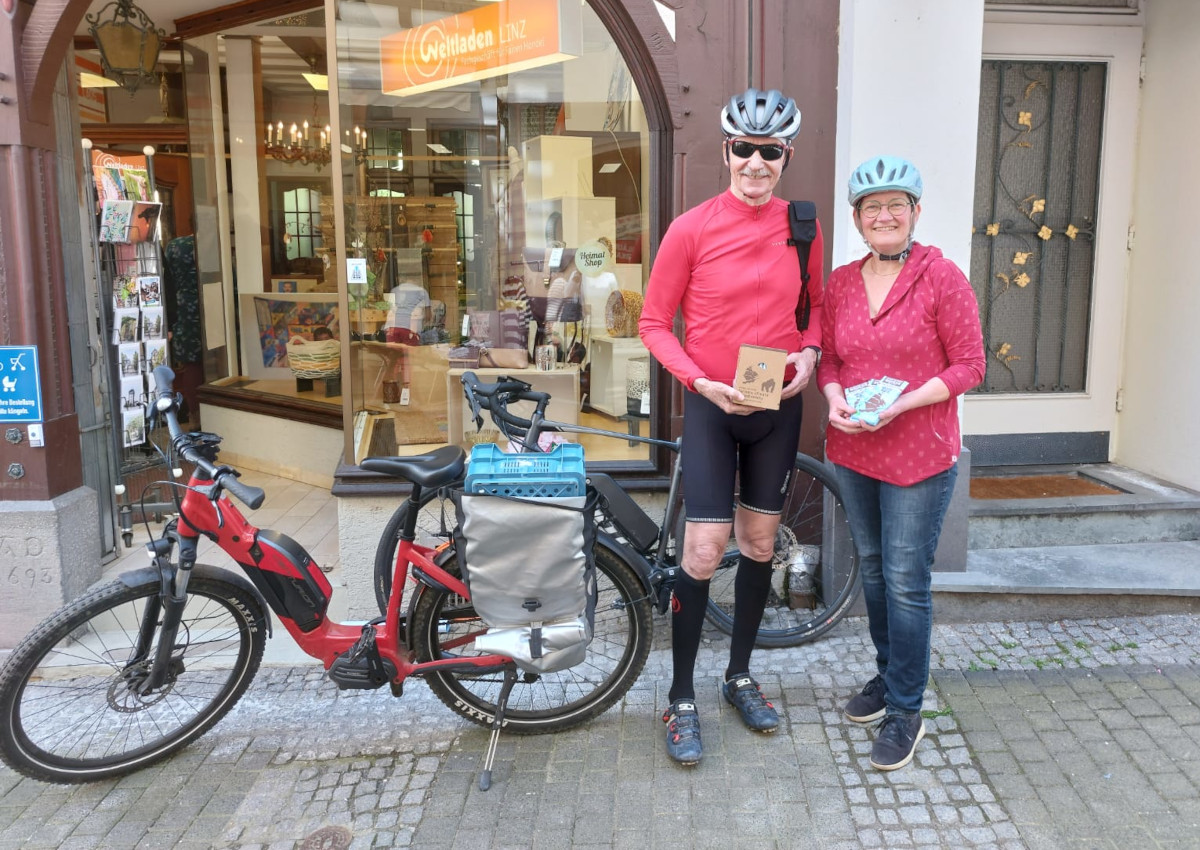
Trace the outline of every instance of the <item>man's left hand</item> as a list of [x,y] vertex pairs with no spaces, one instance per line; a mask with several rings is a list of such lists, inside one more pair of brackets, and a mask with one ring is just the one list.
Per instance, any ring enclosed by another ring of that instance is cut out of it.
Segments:
[[815,373],[817,361],[816,352],[811,348],[806,348],[802,351],[789,353],[786,359],[787,363],[795,367],[796,373],[792,380],[785,385],[781,392],[781,399],[787,399],[800,393],[808,384]]

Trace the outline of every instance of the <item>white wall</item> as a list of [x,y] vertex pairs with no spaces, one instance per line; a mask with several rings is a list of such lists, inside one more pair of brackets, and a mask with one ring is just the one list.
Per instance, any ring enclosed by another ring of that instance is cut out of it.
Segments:
[[221,460],[231,465],[259,471],[329,489],[333,484],[333,474],[342,456],[344,446],[342,431],[316,425],[205,404],[201,408],[201,416],[206,428],[222,435]]
[[851,221],[845,186],[852,168],[872,155],[889,154],[909,158],[920,170],[926,187],[917,237],[923,243],[937,246],[964,270],[969,266],[983,22],[983,0],[841,0],[836,194],[831,208],[838,211],[833,238],[833,263],[835,267],[865,254],[865,247]]
[[1200,198],[1200,112],[1195,105],[1195,95],[1200,89],[1200,63],[1196,62],[1196,48],[1200,41],[1200,5],[1191,0],[1150,0],[1145,5],[1144,53],[1146,58],[1136,168],[1134,214],[1136,240],[1130,259],[1123,379],[1123,409],[1120,415],[1116,461],[1200,491],[1200,451],[1195,443],[1196,424],[1200,419],[1200,396],[1196,372],[1200,365],[1200,262],[1196,253],[1195,207]]

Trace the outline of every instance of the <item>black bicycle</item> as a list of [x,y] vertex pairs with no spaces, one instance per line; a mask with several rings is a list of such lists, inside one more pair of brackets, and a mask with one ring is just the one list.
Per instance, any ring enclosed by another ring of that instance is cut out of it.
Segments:
[[[683,547],[685,525],[682,514],[680,440],[669,441],[545,419],[550,394],[533,391],[528,383],[508,377],[488,385],[469,372],[460,378],[476,427],[482,427],[484,409],[503,436],[526,451],[537,451],[539,437],[546,432],[591,435],[664,447],[676,453],[662,522],[655,521],[610,475],[590,471],[587,482],[600,494],[597,512],[597,549],[604,559],[620,561],[633,567],[660,613],[667,611]],[[859,593],[858,559],[836,483],[827,465],[798,452],[775,545],[773,586],[755,644],[762,647],[788,647],[816,639],[834,627],[848,613]],[[732,541],[711,583],[707,618],[719,631],[732,633],[734,581],[738,556],[737,541]],[[393,513],[381,536],[374,563],[376,597],[382,612],[390,595],[400,530],[405,527],[412,502],[405,502]],[[463,485],[461,480],[448,486],[422,494],[417,527],[422,533],[443,540],[443,546],[453,547],[454,508],[448,499],[449,489]],[[533,404],[527,419],[508,408],[519,401]]]

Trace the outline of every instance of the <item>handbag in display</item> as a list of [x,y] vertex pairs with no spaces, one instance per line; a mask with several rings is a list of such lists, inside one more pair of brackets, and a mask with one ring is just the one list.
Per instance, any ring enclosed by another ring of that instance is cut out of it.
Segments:
[[518,369],[526,369],[529,364],[529,355],[527,350],[523,348],[504,348],[495,347],[480,349],[478,365],[485,368]]
[[481,348],[473,345],[465,345],[452,348],[448,351],[449,367],[453,369],[475,369],[480,365],[480,358]]

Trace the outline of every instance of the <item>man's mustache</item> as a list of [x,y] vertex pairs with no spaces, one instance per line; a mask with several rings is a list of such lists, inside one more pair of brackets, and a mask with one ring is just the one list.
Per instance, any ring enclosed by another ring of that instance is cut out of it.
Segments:
[[767,168],[757,169],[744,168],[738,172],[742,176],[751,179],[759,179],[768,177],[772,174]]

